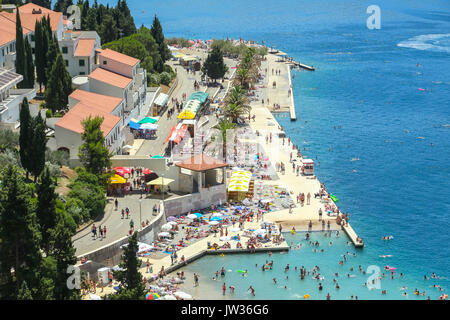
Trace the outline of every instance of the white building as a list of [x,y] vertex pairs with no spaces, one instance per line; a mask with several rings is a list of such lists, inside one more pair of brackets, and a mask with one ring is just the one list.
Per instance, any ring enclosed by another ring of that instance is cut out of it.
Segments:
[[123,134],[123,114],[124,104],[122,99],[114,97],[102,95],[78,89],[73,92],[69,97],[69,103],[70,109],[55,125],[55,139],[58,150],[62,150],[67,151],[72,159],[78,158],[78,150],[82,143],[81,136],[83,132],[82,121],[88,118],[89,116],[93,118],[97,116],[104,118],[101,129],[105,138],[105,145],[109,148],[110,152],[119,153],[125,142],[125,134]]
[[90,116],[92,117],[99,116],[104,118],[102,129],[105,139],[105,143],[111,153],[122,154],[122,147],[130,143],[133,138],[127,125],[132,117],[139,117],[147,114],[149,105],[146,93],[147,86],[146,73],[140,66],[139,60],[109,49],[95,49],[93,70],[87,77],[82,75],[74,77],[73,81],[77,89],[69,97],[69,111],[55,125],[55,137],[57,149],[68,151],[72,160],[78,158],[78,150],[82,143],[81,136],[83,129],[81,122]]
[[96,31],[78,31],[66,30],[63,34],[63,38],[58,42],[69,73],[73,77],[80,75],[88,75],[93,71],[95,63],[95,50],[101,48],[101,40]]
[[23,76],[2,68],[0,68],[0,122],[14,124],[19,121],[20,115],[20,107],[25,96],[29,100],[33,98],[36,94],[35,89],[13,89],[18,83],[23,80]]

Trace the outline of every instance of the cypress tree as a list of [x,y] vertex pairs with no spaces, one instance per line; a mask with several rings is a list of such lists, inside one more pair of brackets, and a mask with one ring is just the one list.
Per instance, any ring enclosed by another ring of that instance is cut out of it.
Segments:
[[19,150],[20,155],[20,159],[22,166],[26,171],[27,179],[31,166],[32,159],[30,157],[30,149],[32,138],[32,130],[33,132],[32,123],[32,119],[30,113],[29,106],[27,98],[24,98],[22,104],[20,108],[20,133],[19,140],[20,152]]
[[51,70],[49,73],[47,87],[45,93],[45,98],[47,107],[51,108],[53,113],[60,110],[65,109],[68,103],[68,96],[67,92],[69,91],[68,87],[67,78],[67,72],[64,61],[61,54],[58,54]]
[[30,290],[27,285],[26,281],[22,281],[22,283],[18,293],[17,298],[19,300],[33,300],[32,294]]
[[58,54],[60,51],[58,43],[54,37],[53,37],[49,39],[48,47],[49,45],[48,50],[46,54],[46,63],[47,61],[46,70],[47,82],[49,81],[52,68],[57,58]]
[[16,298],[20,290],[23,281],[26,281],[29,288],[38,288],[40,283],[38,270],[41,264],[42,258],[39,247],[40,237],[37,226],[36,216],[32,209],[31,196],[31,189],[24,183],[22,175],[19,173],[18,168],[12,165],[8,165],[3,170],[1,175],[2,187],[2,191],[0,195],[0,254],[1,259],[0,270],[0,278],[2,281],[2,286],[0,286],[0,298]]
[[20,20],[19,10],[16,10],[16,59],[15,63],[16,73],[23,75],[23,80],[16,86],[19,88],[26,88],[26,78],[25,55],[25,47],[23,34],[23,30],[21,24],[21,18]]
[[40,93],[42,93],[42,84],[46,84],[47,80],[45,68],[46,68],[46,60],[47,44],[43,43],[47,40],[46,35],[43,30],[42,21],[36,21],[35,26],[35,59],[36,71],[37,81],[39,84],[40,89]]
[[164,72],[163,68],[164,62],[170,59],[171,55],[170,51],[167,46],[165,42],[162,27],[159,20],[156,15],[155,15],[150,31],[159,48],[159,52],[161,60],[159,62],[159,58],[155,63],[155,69],[159,72]]
[[35,68],[33,60],[32,50],[29,42],[27,38],[25,38],[25,61],[26,87],[29,88],[34,88],[35,78]]
[[41,247],[46,254],[48,256],[52,247],[51,239],[56,223],[56,202],[57,196],[55,192],[55,182],[51,177],[49,168],[45,167],[40,177],[40,182],[37,187],[37,206],[36,211],[37,219],[42,237]]
[[41,112],[38,112],[38,114],[33,120],[32,133],[30,151],[29,155],[32,160],[31,163],[31,170],[30,170],[34,177],[34,181],[36,182],[38,177],[44,169],[45,163],[45,156],[46,146],[47,140],[45,131],[46,129],[46,125],[41,115]]

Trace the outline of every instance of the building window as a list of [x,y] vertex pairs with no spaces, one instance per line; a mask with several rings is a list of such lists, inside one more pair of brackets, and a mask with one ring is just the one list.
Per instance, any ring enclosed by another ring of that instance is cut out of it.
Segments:
[[66,67],[70,66],[69,65],[69,61],[67,60],[65,60]]
[[83,59],[79,60],[79,66],[85,66],[85,61],[86,60]]
[[32,48],[32,54],[35,54],[35,48]]
[[80,72],[79,75],[85,75],[85,72]]
[[62,47],[62,52],[63,54],[67,54],[68,52],[68,48],[65,46]]
[[5,52],[3,48],[2,51],[2,56],[5,56]]
[[35,42],[33,41],[35,41],[35,37],[33,33],[31,36],[31,41]]
[[107,65],[107,61],[105,59],[103,62],[103,65]]

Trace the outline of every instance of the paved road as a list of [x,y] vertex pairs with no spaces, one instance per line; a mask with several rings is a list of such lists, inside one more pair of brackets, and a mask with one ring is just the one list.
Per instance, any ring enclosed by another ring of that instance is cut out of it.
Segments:
[[[102,239],[94,239],[91,230],[91,225],[82,231],[78,233],[72,238],[77,256],[82,255],[111,243],[127,235],[130,228],[129,224],[132,218],[134,222],[135,230],[139,230],[140,208],[140,196],[132,194],[122,198],[118,198],[119,204],[117,212],[114,208],[114,198],[109,198],[109,202],[106,207],[104,216],[99,221],[95,221],[96,227],[102,226],[106,226],[107,230],[106,238]],[[142,221],[146,221],[147,219],[151,222],[156,217],[152,215],[153,206],[160,203],[160,199],[145,198],[145,195],[141,203],[141,211]],[[129,219],[121,219],[121,210],[126,208],[127,206],[130,211]],[[98,231],[96,235],[100,235]]]

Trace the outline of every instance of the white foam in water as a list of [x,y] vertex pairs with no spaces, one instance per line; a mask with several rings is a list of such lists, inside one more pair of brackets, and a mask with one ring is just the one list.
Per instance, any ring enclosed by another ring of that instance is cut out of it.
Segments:
[[407,40],[401,42],[396,45],[400,47],[412,48],[420,50],[424,50],[444,52],[450,52],[450,46],[448,45],[450,42],[450,34],[429,34],[425,35],[421,35],[413,37]]

